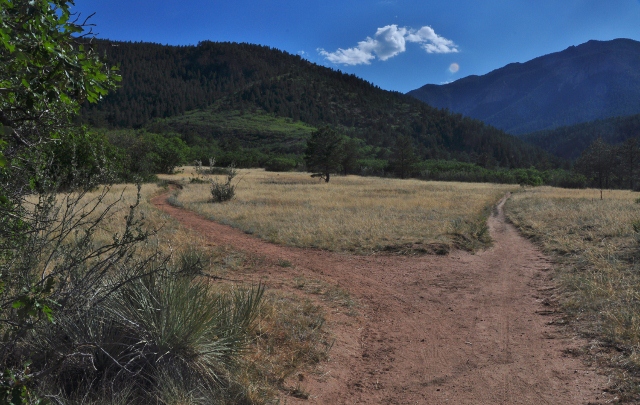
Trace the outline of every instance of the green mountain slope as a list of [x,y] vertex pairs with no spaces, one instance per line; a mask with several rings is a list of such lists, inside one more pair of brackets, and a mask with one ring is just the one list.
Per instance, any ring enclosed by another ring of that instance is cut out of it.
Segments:
[[297,56],[268,47],[245,44],[202,42],[196,46],[167,46],[144,43],[117,43],[98,41],[98,45],[110,61],[120,64],[123,78],[121,89],[98,104],[85,107],[82,113],[83,120],[95,126],[122,128],[144,127],[160,132],[177,132],[187,142],[208,142],[239,143],[243,147],[259,147],[268,152],[299,154],[305,138],[312,129],[324,125],[331,125],[352,137],[359,138],[369,145],[390,151],[399,135],[408,135],[413,139],[420,158],[455,159],[491,166],[512,167],[542,166],[548,163],[549,157],[544,152],[481,122],[431,107],[409,96],[383,90],[354,76],[313,64]]
[[640,136],[640,114],[630,116],[617,117],[562,127],[556,129],[536,132],[524,135],[521,139],[538,146],[559,157],[572,160],[576,158],[597,139],[601,138],[608,144],[622,144],[626,139]]

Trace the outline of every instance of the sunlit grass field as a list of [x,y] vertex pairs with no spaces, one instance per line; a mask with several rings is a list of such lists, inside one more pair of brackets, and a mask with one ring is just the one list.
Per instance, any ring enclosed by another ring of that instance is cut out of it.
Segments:
[[591,339],[591,347],[596,349],[593,354],[606,359],[608,365],[614,365],[617,370],[617,382],[622,399],[640,395],[640,278],[640,240],[634,226],[640,231],[640,193],[628,191],[605,191],[602,201],[597,190],[570,190],[547,187],[541,187],[515,194],[506,204],[508,217],[525,234],[535,239],[547,252],[552,254],[558,263],[557,279],[563,293],[559,299],[567,314],[567,320],[583,334]]
[[508,185],[432,182],[351,176],[334,176],[328,184],[311,178],[308,173],[271,173],[259,169],[241,170],[236,178],[237,186],[236,199],[220,204],[212,204],[209,183],[190,182],[195,178],[203,180],[214,176],[199,176],[188,166],[183,172],[170,176],[161,176],[164,180],[180,181],[185,187],[178,192],[173,202],[212,220],[233,226],[268,241],[290,246],[319,248],[338,252],[372,253],[381,251],[404,252],[432,252],[435,246],[477,248],[488,242],[485,221],[492,206],[508,191],[515,188]]
[[[160,177],[184,185],[174,198],[174,203],[217,221],[228,224],[270,241],[293,246],[321,248],[341,252],[370,253],[381,251],[413,252],[417,247],[435,244],[458,246],[479,233],[491,206],[514,186],[433,182],[355,177],[334,177],[329,184],[322,183],[304,173],[271,173],[260,170],[241,170],[237,179],[237,196],[233,201],[219,204],[211,204],[208,180],[216,176],[202,176],[187,166],[178,174]],[[592,357],[605,367],[614,366],[612,382],[620,399],[634,400],[640,393],[640,266],[636,262],[640,252],[640,193],[625,191],[605,191],[602,201],[597,190],[569,190],[547,187],[515,191],[505,207],[508,217],[523,233],[537,242],[558,263],[556,277],[559,287],[556,297],[566,314],[564,320],[589,340]],[[252,366],[243,371],[243,377],[257,398],[274,389],[272,384],[254,384],[255,379],[281,381],[298,367],[305,367],[323,358],[323,330],[319,329],[308,341],[270,341],[268,337],[284,327],[290,328],[290,336],[296,336],[305,325],[322,325],[322,311],[311,303],[282,293],[271,292],[260,326],[266,338],[258,338],[250,355]],[[157,236],[149,246],[176,251],[196,246],[210,261],[209,272],[225,274],[247,266],[245,258],[237,252],[218,250],[207,251],[200,236],[184,229],[151,206],[147,200],[162,189],[155,185],[143,185],[141,211],[149,227],[159,229]],[[123,210],[135,200],[135,186],[128,185],[124,194]],[[305,292],[316,281],[298,280],[296,288]],[[116,225],[103,229],[105,241],[118,230]],[[107,198],[117,198],[124,186],[113,187]],[[254,368],[262,362],[270,370]],[[123,215],[114,214],[114,221]]]
[[[556,277],[559,287],[556,296],[565,313],[564,320],[589,340],[592,357],[605,367],[614,367],[611,381],[619,398],[632,400],[640,394],[640,266],[636,264],[640,249],[640,194],[628,191],[605,191],[602,201],[597,190],[569,190],[547,187],[514,190],[514,186],[434,182],[358,177],[334,177],[328,185],[302,173],[272,173],[261,170],[241,170],[237,178],[237,196],[231,201],[219,204],[211,203],[209,180],[216,176],[203,176],[188,166],[175,175],[159,177],[183,185],[173,198],[174,203],[214,220],[231,225],[269,241],[292,246],[321,248],[336,251],[368,254],[380,251],[411,253],[434,244],[472,248],[486,246],[481,242],[484,224],[491,207],[508,191],[515,191],[505,207],[508,217],[523,233],[537,242],[558,263]],[[267,296],[257,336],[239,377],[257,403],[274,396],[287,377],[326,358],[327,332],[323,327],[322,309],[307,299],[272,290]],[[207,246],[200,236],[186,229],[151,206],[148,200],[162,189],[156,185],[143,185],[140,210],[148,227],[159,231],[146,248],[177,252],[192,249],[208,261],[207,272],[223,276],[253,266],[242,253]],[[117,225],[135,199],[135,185],[116,185],[107,196],[105,202],[115,201],[124,189],[122,208],[103,229],[101,237],[107,242],[118,229]],[[295,279],[293,288],[312,295],[320,281]],[[308,336],[303,341],[296,336]],[[347,296],[339,298],[350,302]]]
[[[311,371],[317,363],[326,359],[331,342],[330,331],[326,325],[323,307],[315,303],[316,297],[312,294],[305,295],[274,289],[267,289],[255,324],[255,335],[250,342],[249,349],[238,361],[234,373],[235,382],[243,387],[244,400],[254,404],[271,403],[284,392],[284,396],[292,387],[287,386],[287,378]],[[171,255],[169,260],[176,262],[187,256],[190,260],[197,259],[203,261],[203,274],[220,277],[210,283],[211,292],[256,286],[255,275],[259,265],[254,258],[248,257],[244,253],[208,245],[200,235],[183,227],[177,222],[151,205],[150,199],[164,189],[155,184],[144,184],[141,188],[141,199],[136,216],[144,218],[144,228],[155,233],[141,246],[137,253],[142,256],[158,251]],[[134,184],[113,185],[104,197],[95,214],[100,214],[107,205],[113,205],[94,241],[96,245],[106,244],[113,240],[115,234],[122,234],[124,219],[137,198],[137,189]],[[102,189],[87,194],[83,201],[89,201],[101,195]]]

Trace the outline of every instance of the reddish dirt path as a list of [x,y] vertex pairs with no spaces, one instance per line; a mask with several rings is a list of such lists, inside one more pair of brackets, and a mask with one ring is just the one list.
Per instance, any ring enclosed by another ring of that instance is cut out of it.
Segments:
[[[553,318],[545,301],[553,287],[549,278],[550,261],[507,223],[500,203],[488,221],[494,245],[491,249],[473,255],[457,251],[447,256],[352,256],[317,250],[283,247],[259,240],[233,228],[209,221],[191,212],[168,205],[165,194],[153,198],[152,203],[184,225],[202,234],[209,243],[228,246],[265,258],[262,274],[270,285],[285,285],[286,281],[298,276],[320,279],[339,285],[359,301],[360,317],[349,317],[335,310],[328,313],[328,320],[336,339],[330,354],[331,360],[322,366],[321,372],[307,377],[302,385],[312,395],[305,403],[332,404],[578,404],[605,403],[602,393],[607,380],[584,366],[580,360],[565,354],[567,349],[576,347],[583,343],[565,336],[550,322]],[[280,260],[288,260],[294,265],[285,269],[275,264]],[[287,403],[298,403],[295,398],[287,398]]]

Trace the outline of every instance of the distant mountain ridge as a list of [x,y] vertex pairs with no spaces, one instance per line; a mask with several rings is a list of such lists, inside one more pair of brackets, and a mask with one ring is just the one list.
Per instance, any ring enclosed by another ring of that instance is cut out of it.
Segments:
[[558,52],[539,57],[524,63],[513,63],[481,76],[470,76],[445,85],[427,85],[407,93],[434,107],[447,109],[482,121],[512,134],[517,135],[611,117],[640,114],[640,42],[628,39],[616,39],[609,41],[592,41]]

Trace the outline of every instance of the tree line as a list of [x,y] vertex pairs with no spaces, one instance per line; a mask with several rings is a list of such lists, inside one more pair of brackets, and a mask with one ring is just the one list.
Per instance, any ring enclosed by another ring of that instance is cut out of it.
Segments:
[[596,139],[580,156],[574,164],[574,170],[587,178],[590,186],[600,188],[602,198],[602,190],[616,188],[640,191],[640,137],[632,137],[617,145],[607,143],[601,138]]
[[568,160],[574,160],[578,158],[584,150],[588,148],[593,142],[600,138],[605,142],[611,144],[620,144],[629,138],[636,137],[640,134],[640,114],[635,115],[616,117],[582,123],[570,126],[566,126],[550,130],[536,132],[522,136],[522,139],[526,141],[542,148],[555,155]]

